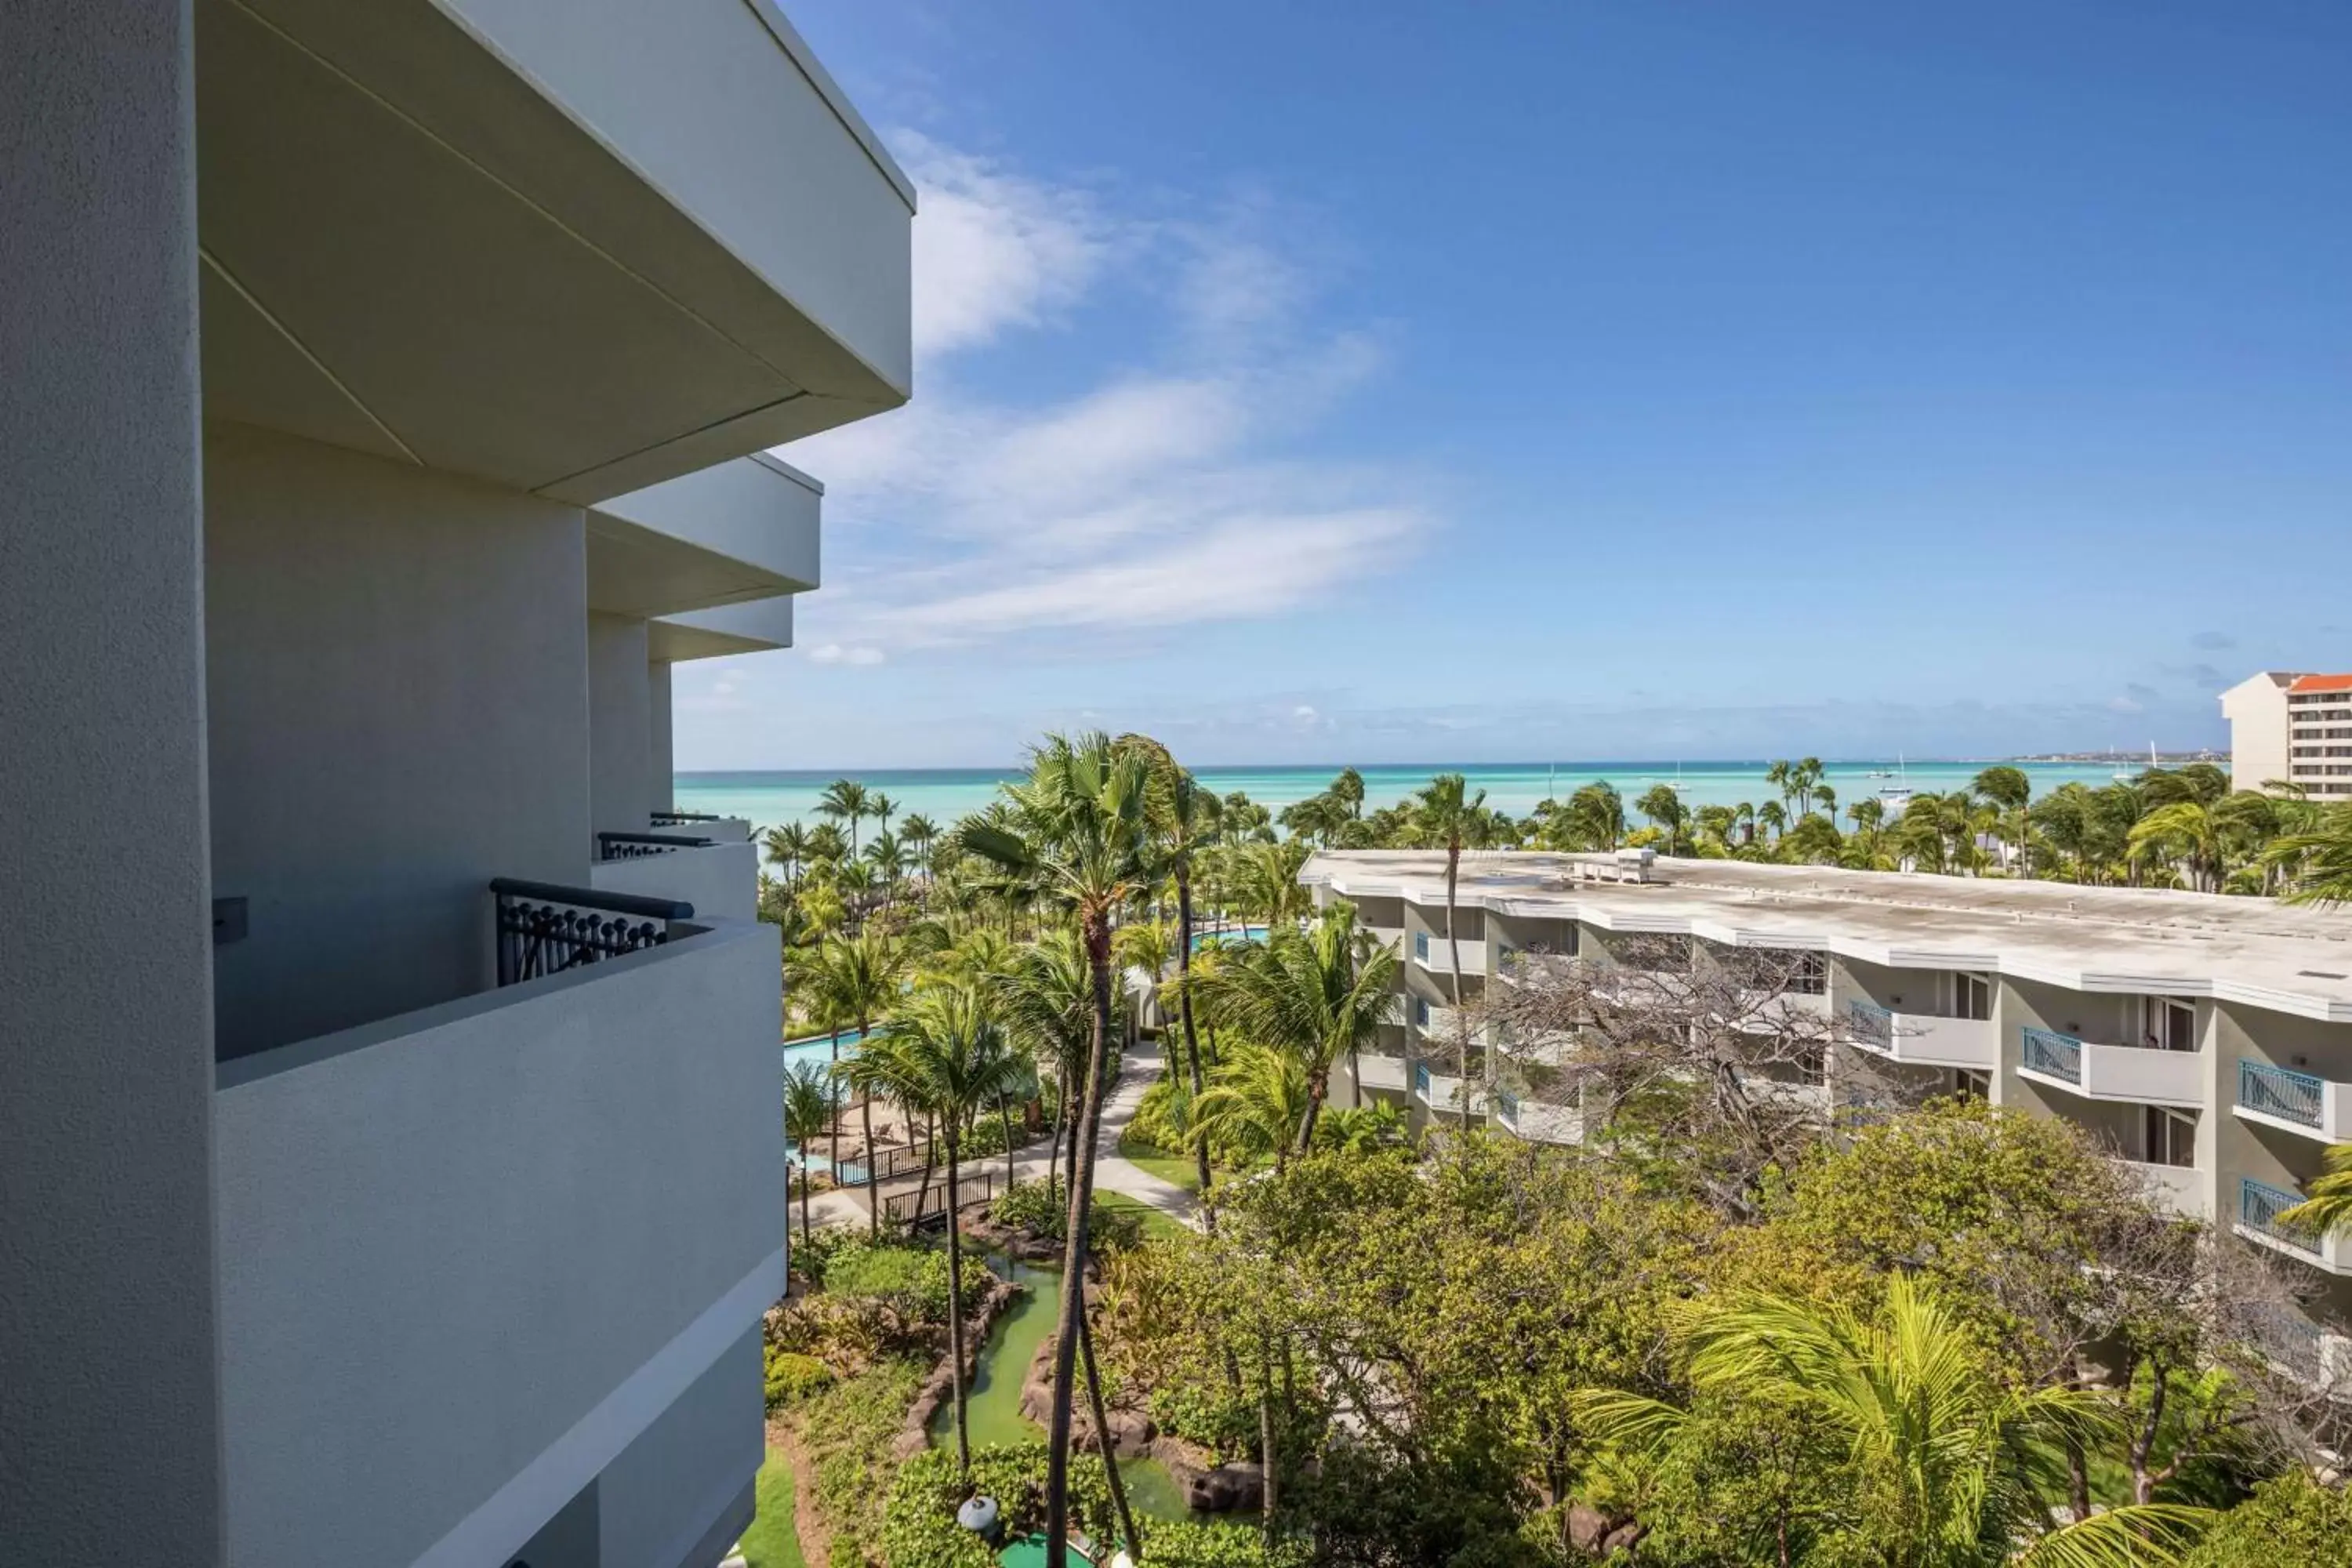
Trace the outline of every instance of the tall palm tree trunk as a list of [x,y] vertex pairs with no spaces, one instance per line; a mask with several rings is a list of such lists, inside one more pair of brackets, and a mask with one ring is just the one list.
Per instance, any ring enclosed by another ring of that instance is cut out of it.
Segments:
[[[1192,1005],[1192,966],[1193,942],[1193,917],[1189,870],[1180,869],[1177,879],[1179,937],[1179,1003],[1189,1080],[1193,1104],[1197,1104],[1205,1086]],[[1204,1201],[1213,1179],[1205,1138],[1196,1135],[1193,1140],[1197,1176]],[[1213,1209],[1203,1207],[1204,1225],[1213,1233]]]
[[1360,1049],[1351,1039],[1348,1048],[1349,1059],[1351,1072],[1352,1101],[1354,1109],[1361,1110],[1364,1103],[1361,1082]]
[[1046,1498],[1047,1568],[1067,1568],[1068,1472],[1077,1340],[1073,1331],[1084,1310],[1084,1277],[1088,1257],[1088,1227],[1103,1062],[1111,1026],[1110,937],[1108,915],[1087,914],[1083,936],[1092,973],[1095,1016],[1070,1160],[1071,1173],[1065,1261],[1054,1371]]
[[960,1476],[966,1484],[970,1482],[971,1457],[967,1426],[965,1375],[965,1343],[961,1295],[962,1267],[959,1218],[959,1147],[956,1129],[951,1121],[946,1138],[947,1225],[949,1244],[950,1300],[948,1306],[951,1373],[951,1394]]
[[1007,1168],[1007,1190],[1013,1184],[1015,1175],[1014,1142],[1013,1120],[1005,1097],[1000,1092],[998,1108],[1004,1134]]
[[1097,1445],[1104,1464],[1115,1509],[1130,1559],[1139,1564],[1143,1561],[1142,1548],[1130,1510],[1122,1477],[1116,1458],[1094,1347],[1089,1319],[1082,1310],[1078,1322],[1079,1345]]
[[838,1071],[840,1061],[840,1031],[836,1027],[832,1030],[831,1058],[834,1075],[833,1089],[835,1097],[832,1117],[829,1157],[834,1176],[838,1184],[841,1170],[839,1152],[841,1111],[838,1097],[840,1081]]
[[[869,1205],[869,1236],[878,1237],[880,1229],[879,1160],[875,1142],[871,1111],[872,1097],[870,1090],[861,1094],[860,1104],[862,1131],[865,1144]],[[861,1045],[869,1038],[871,1031],[869,1020],[862,1015],[856,1019]]]

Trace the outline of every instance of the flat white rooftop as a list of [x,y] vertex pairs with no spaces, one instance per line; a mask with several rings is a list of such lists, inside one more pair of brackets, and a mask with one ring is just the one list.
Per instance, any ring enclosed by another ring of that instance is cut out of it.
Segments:
[[[1508,916],[1578,920],[1606,931],[1683,932],[1730,945],[1812,947],[1888,966],[1986,970],[2086,991],[2205,995],[2329,1021],[2352,1023],[2352,911],[2284,907],[2270,900],[2019,880],[1658,858],[1642,883],[1586,880],[1606,858],[1502,850],[1463,857],[1457,901]],[[1366,850],[1318,852],[1302,870],[1301,880],[1349,898],[1401,897],[1421,906],[1442,907],[1445,897],[1444,852]]]

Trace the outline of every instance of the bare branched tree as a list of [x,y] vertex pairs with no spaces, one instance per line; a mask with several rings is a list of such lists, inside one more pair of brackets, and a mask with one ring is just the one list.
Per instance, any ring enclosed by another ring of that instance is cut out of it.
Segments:
[[[1822,997],[1826,972],[1822,954],[1801,950],[1716,946],[1676,934],[1615,935],[1571,959],[1533,951],[1513,955],[1501,982],[1489,987],[1478,1010],[1491,1046],[1486,1081],[1541,1110],[1565,1110],[1580,1121],[1579,1142],[1625,1156],[1675,1163],[1698,1174],[1706,1198],[1729,1215],[1753,1216],[1764,1171],[1786,1163],[1832,1124],[1829,1067],[1835,1037]],[[1874,1080],[1866,1099],[1887,1098]]]

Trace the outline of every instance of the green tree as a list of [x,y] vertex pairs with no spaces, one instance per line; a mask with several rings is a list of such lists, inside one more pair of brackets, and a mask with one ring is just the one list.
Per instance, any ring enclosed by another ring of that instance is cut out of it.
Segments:
[[1440,773],[1412,798],[1411,835],[1416,845],[1444,849],[1446,938],[1450,951],[1449,976],[1455,1028],[1457,1075],[1465,1087],[1459,1118],[1465,1129],[1470,1120],[1468,998],[1464,994],[1457,921],[1458,873],[1463,852],[1491,847],[1501,835],[1495,815],[1485,806],[1486,791],[1471,794],[1463,773]]
[[971,1463],[965,1405],[960,1170],[961,1142],[975,1118],[1022,1081],[1021,1067],[991,1008],[989,993],[969,983],[919,987],[894,1015],[887,1039],[867,1054],[881,1065],[900,1104],[921,1108],[937,1121],[944,1146],[948,1211],[949,1310],[950,1385],[959,1465],[968,1474]]
[[[2022,1568],[2152,1568],[2174,1562],[2210,1519],[2207,1510],[2160,1503],[2114,1508],[2053,1530],[2042,1484],[2066,1446],[2121,1435],[2112,1406],[2091,1390],[2053,1386],[2021,1390],[2000,1373],[1932,1288],[1897,1273],[1887,1279],[1883,1304],[1867,1314],[1838,1304],[1764,1295],[1695,1312],[1686,1333],[1687,1375],[1695,1392],[1738,1400],[1750,1396],[1810,1415],[1830,1438],[1823,1458],[1843,1461],[1856,1482],[1852,1524],[1864,1560],[1896,1568],[1993,1568],[2014,1561]],[[1670,1447],[1690,1425],[1688,1411],[1641,1394],[1592,1391],[1577,1402],[1581,1415],[1612,1443],[1656,1454]]]
[[2031,781],[2023,770],[2011,764],[1997,764],[1979,771],[1969,784],[1972,794],[2008,816],[2001,831],[2017,858],[2018,871],[2021,876],[2031,875]]
[[798,821],[767,830],[764,840],[764,852],[768,862],[782,868],[787,888],[796,887],[801,868],[811,858],[809,831]]
[[[1223,804],[1158,742],[1143,736],[1128,736],[1121,742],[1140,752],[1149,769],[1148,818],[1156,845],[1155,867],[1173,881],[1177,897],[1176,964],[1177,1006],[1186,1070],[1192,1097],[1196,1100],[1204,1088],[1204,1071],[1193,1008],[1195,929],[1193,909],[1193,879],[1199,861],[1218,840]],[[1195,1139],[1194,1154],[1201,1190],[1206,1193],[1211,1180],[1206,1145]],[[1356,776],[1356,796],[1360,805],[1361,779]]]
[[2289,879],[2284,900],[2292,903],[2332,906],[2352,903],[2352,802],[2330,805],[2314,828],[2278,838],[2264,854],[2266,862],[2280,868]]
[[1204,1143],[1248,1156],[1271,1156],[1278,1172],[1286,1166],[1298,1129],[1307,1123],[1311,1097],[1306,1064],[1296,1053],[1271,1046],[1244,1040],[1232,1045],[1211,1074],[1208,1085],[1192,1104],[1192,1120],[1194,1134]]
[[834,1025],[833,1071],[860,1091],[861,1124],[868,1172],[869,1230],[878,1236],[880,1207],[878,1169],[873,1134],[871,1095],[848,1070],[840,1055],[839,1028],[845,1023],[856,1027],[861,1053],[872,1045],[875,1023],[898,999],[905,965],[904,949],[880,931],[865,931],[853,938],[833,937],[822,944],[805,975],[814,1005]]
[[[1672,785],[1662,783],[1653,786],[1635,802],[1635,808],[1657,826],[1664,837],[1668,855],[1680,854],[1689,847],[1690,809]],[[1771,805],[1759,811],[1759,820]]]
[[1360,1049],[1374,1043],[1392,1010],[1400,960],[1392,950],[1366,939],[1356,924],[1354,906],[1341,901],[1326,908],[1309,931],[1277,930],[1262,947],[1240,954],[1220,972],[1216,991],[1227,1016],[1249,1037],[1293,1055],[1307,1072],[1308,1097],[1293,1139],[1296,1151],[1304,1153],[1313,1139],[1317,1116],[1328,1095],[1328,1071],[1344,1055],[1357,1081],[1355,1103],[1361,1106]]
[[1017,950],[999,981],[1002,1014],[1017,1044],[1024,1047],[1057,1084],[1055,1112],[1048,1161],[1048,1180],[1053,1181],[1078,1088],[1083,1084],[1094,1027],[1092,977],[1086,953],[1076,931],[1053,931]]
[[803,1244],[812,1237],[810,1202],[811,1173],[808,1162],[813,1142],[825,1131],[838,1110],[838,1089],[830,1072],[814,1062],[795,1063],[784,1077],[783,1121],[786,1142],[802,1155],[801,1200]]
[[1111,934],[1115,915],[1150,881],[1149,773],[1141,755],[1097,732],[1076,737],[1051,736],[1032,752],[1030,777],[1004,789],[1018,832],[969,820],[961,832],[964,848],[1026,879],[1073,919],[1088,960],[1095,1016],[1071,1163],[1070,1204],[1048,1440],[1047,1523],[1049,1568],[1064,1568],[1068,1497],[1068,1468],[1078,1325],[1086,1310],[1083,1288],[1089,1252],[1089,1224],[1104,1055],[1112,1026]]
[[870,811],[869,795],[863,784],[843,778],[828,785],[819,799],[816,808],[821,815],[846,822],[848,826],[847,853],[853,856],[857,852],[857,826]]
[[2324,1486],[2300,1468],[2257,1485],[2251,1499],[2226,1512],[2186,1560],[2185,1568],[2341,1568],[2352,1552],[2352,1494],[2341,1482]]

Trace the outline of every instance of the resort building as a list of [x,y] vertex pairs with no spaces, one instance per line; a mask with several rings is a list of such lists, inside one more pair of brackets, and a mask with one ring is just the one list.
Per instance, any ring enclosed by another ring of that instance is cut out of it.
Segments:
[[2260,673],[2222,694],[2220,700],[2231,729],[2232,788],[2255,791],[2280,781],[2300,788],[2310,800],[2352,800],[2352,674],[2317,674],[2268,671]]
[[1486,1082],[1460,1083],[1453,1006],[1476,1006],[1490,987],[1525,982],[1525,953],[1612,963],[1699,963],[1711,950],[1773,950],[1790,954],[1783,1004],[1821,1016],[1826,1043],[1811,1089],[1825,1107],[1889,1081],[1910,1093],[1962,1092],[2080,1124],[2128,1163],[2158,1200],[2274,1251],[2310,1273],[2311,1317],[2293,1329],[2285,1352],[2317,1381],[2352,1377],[2352,1240],[2320,1238],[2275,1221],[2322,1168],[2326,1146],[2352,1141],[2352,916],[2237,897],[1710,860],[1509,851],[1464,857],[1454,904],[1459,971],[1447,935],[1444,856],[1437,851],[1323,851],[1301,872],[1320,904],[1347,899],[1371,931],[1403,954],[1400,1021],[1362,1068],[1366,1090],[1407,1101],[1417,1117],[1471,1112],[1525,1139],[1574,1143],[1583,1135],[1585,1107],[1544,1101],[1498,1051]]
[[0,783],[21,824],[0,849],[0,1531],[8,1561],[343,1568],[709,1568],[748,1521],[764,1441],[760,1321],[785,1278],[777,932],[758,923],[748,827],[670,812],[670,671],[678,661],[788,645],[793,596],[818,584],[820,487],[764,449],[903,403],[910,393],[910,184],[771,0],[195,0],[191,4],[23,0],[0,19]]

